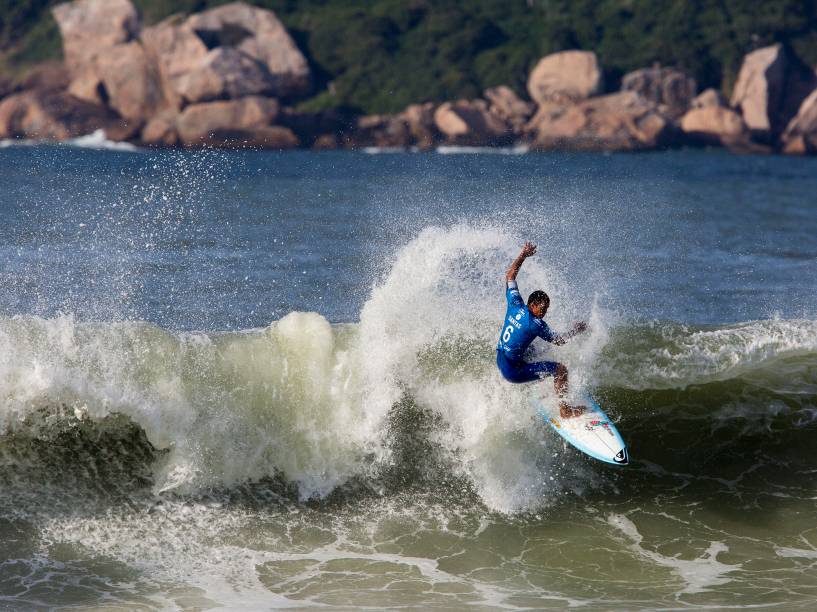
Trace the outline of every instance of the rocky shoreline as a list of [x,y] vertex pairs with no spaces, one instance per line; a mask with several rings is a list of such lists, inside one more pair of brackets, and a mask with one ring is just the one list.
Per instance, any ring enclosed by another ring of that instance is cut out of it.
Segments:
[[564,51],[541,58],[529,75],[526,100],[505,85],[487,89],[479,99],[417,103],[394,115],[359,115],[339,109],[311,112],[299,109],[298,103],[315,93],[310,65],[274,12],[235,2],[188,16],[175,16],[146,28],[130,0],[75,0],[52,9],[62,37],[64,64],[43,65],[14,84],[0,84],[0,139],[65,140],[103,129],[107,138],[150,147],[245,147],[271,149],[351,149],[374,147],[428,150],[441,146],[524,146],[532,150],[638,151],[687,146],[722,146],[736,152],[817,154],[817,76],[813,69],[803,66],[779,44],[747,53],[729,101],[717,90],[697,91],[695,80],[676,68],[655,66],[625,74],[618,91],[607,91],[598,58],[590,51]]

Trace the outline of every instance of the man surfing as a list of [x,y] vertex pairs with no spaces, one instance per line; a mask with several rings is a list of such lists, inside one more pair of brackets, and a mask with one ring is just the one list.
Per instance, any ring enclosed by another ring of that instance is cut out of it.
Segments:
[[549,296],[543,291],[537,290],[530,294],[526,306],[517,287],[516,277],[525,259],[536,254],[536,246],[526,241],[520,253],[512,263],[506,274],[507,287],[506,291],[507,309],[497,348],[497,366],[505,379],[514,383],[524,383],[542,379],[547,376],[553,376],[556,393],[560,399],[559,406],[562,419],[580,415],[584,410],[585,406],[570,406],[565,399],[568,391],[568,370],[563,364],[555,362],[525,362],[523,358],[525,351],[535,338],[539,337],[556,345],[563,345],[568,340],[585,331],[587,326],[585,322],[576,322],[571,331],[563,335],[553,333],[543,319],[550,305]]

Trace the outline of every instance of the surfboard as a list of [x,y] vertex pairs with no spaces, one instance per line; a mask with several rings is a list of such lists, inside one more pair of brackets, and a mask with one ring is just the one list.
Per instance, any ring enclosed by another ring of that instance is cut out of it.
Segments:
[[595,459],[616,465],[626,465],[629,461],[628,451],[620,434],[613,423],[604,413],[596,401],[587,394],[583,394],[581,403],[587,407],[583,414],[565,419],[560,416],[558,409],[555,405],[550,407],[541,399],[531,400],[537,411],[561,437],[577,449]]

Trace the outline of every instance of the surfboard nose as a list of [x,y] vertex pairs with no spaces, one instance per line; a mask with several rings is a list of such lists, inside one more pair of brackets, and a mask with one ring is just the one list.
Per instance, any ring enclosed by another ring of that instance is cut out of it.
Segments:
[[617,464],[626,465],[628,464],[629,460],[626,448],[622,448],[614,457],[614,460]]

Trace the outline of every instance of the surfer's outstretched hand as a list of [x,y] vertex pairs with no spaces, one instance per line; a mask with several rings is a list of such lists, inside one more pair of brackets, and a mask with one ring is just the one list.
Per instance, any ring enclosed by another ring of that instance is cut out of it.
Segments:
[[535,255],[536,251],[536,245],[528,241],[526,241],[523,246],[521,253],[522,256],[526,258]]
[[583,321],[577,321],[579,322],[574,322],[573,327],[573,332],[577,334],[583,332],[587,330],[587,323]]

